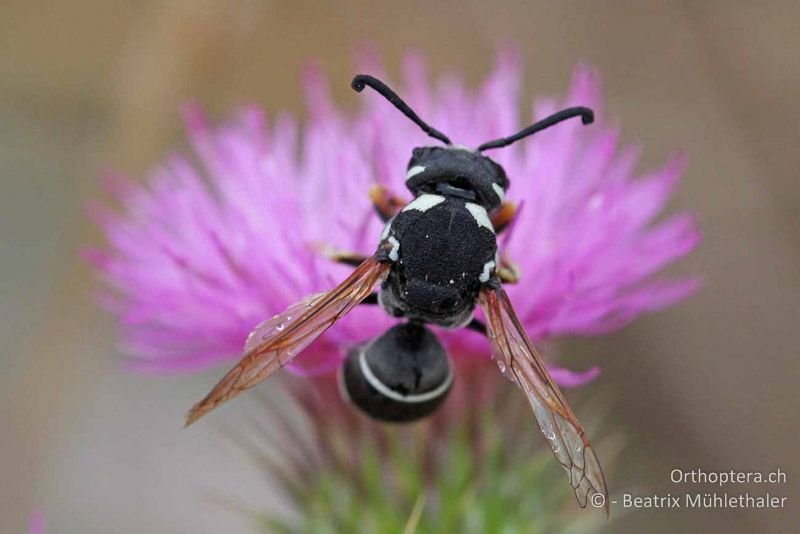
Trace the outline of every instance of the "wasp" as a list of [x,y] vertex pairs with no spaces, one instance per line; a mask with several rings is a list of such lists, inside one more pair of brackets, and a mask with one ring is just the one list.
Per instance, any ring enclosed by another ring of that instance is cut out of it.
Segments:
[[[483,152],[504,147],[568,119],[578,117],[587,125],[595,120],[591,108],[569,107],[533,124],[515,134],[481,144],[475,149],[454,145],[446,135],[424,122],[390,87],[370,75],[356,75],[350,84],[357,93],[370,86],[441,145],[414,148],[406,172],[406,184],[414,199],[407,204],[382,187],[376,185],[369,191],[377,213],[386,222],[374,254],[368,257],[345,253],[332,254],[333,259],[355,266],[351,274],[333,290],[309,296],[258,326],[247,339],[243,357],[187,415],[186,426],[286,366],[320,335],[359,304],[377,304],[391,316],[405,319],[383,335],[350,351],[341,368],[340,381],[348,398],[371,417],[387,421],[411,421],[431,413],[445,398],[453,381],[453,372],[445,350],[427,324],[452,329],[466,327],[485,333],[500,371],[522,390],[554,455],[567,472],[581,508],[595,493],[607,497],[606,483],[599,461],[581,426],[524,329],[502,285],[519,281],[517,270],[498,253],[497,234],[507,228],[514,217],[514,206],[504,200],[510,183],[504,169]],[[472,317],[478,305],[483,311],[486,323]]]

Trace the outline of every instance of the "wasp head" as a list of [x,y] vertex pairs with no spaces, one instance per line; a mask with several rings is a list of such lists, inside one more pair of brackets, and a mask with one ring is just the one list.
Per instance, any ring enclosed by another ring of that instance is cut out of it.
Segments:
[[503,203],[509,184],[507,176],[503,168],[490,158],[467,148],[455,146],[429,146],[414,148],[407,170],[406,185],[415,196],[425,193],[432,193],[447,196],[455,196],[482,205],[489,213],[497,208]]
[[394,91],[381,81],[371,76],[362,74],[354,77],[350,86],[359,93],[369,85],[430,136],[444,143],[445,147],[433,146],[415,148],[407,170],[407,185],[415,196],[424,193],[434,193],[446,196],[454,196],[478,203],[490,212],[502,205],[508,185],[508,179],[503,167],[481,153],[486,150],[502,148],[573,117],[580,117],[583,124],[592,124],[595,115],[591,109],[581,106],[566,108],[538,121],[515,134],[483,143],[474,150],[454,145],[448,136],[425,122]]

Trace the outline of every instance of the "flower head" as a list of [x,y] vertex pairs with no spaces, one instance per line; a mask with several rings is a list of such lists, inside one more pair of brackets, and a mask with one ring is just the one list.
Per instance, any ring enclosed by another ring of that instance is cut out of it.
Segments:
[[[309,70],[305,82],[310,117],[301,133],[293,117],[279,116],[270,123],[258,108],[243,109],[234,120],[215,129],[195,105],[183,110],[193,151],[190,157],[173,155],[152,173],[146,187],[112,176],[107,187],[123,208],[117,212],[94,206],[93,213],[106,233],[108,248],[87,253],[110,287],[100,298],[124,325],[124,344],[140,369],[162,372],[191,370],[240,356],[246,336],[255,325],[306,295],[330,289],[347,276],[348,269],[327,259],[320,251],[324,246],[372,255],[382,228],[366,193],[377,182],[404,196],[405,167],[413,147],[429,144],[428,138],[374,93],[358,97],[362,107],[353,117],[344,113],[331,102],[323,75]],[[690,252],[701,238],[690,215],[680,214],[655,222],[683,170],[683,158],[675,157],[658,170],[639,177],[633,175],[639,154],[635,147],[618,147],[618,131],[603,120],[599,80],[589,68],[577,67],[565,98],[535,101],[535,119],[547,115],[563,104],[594,107],[598,120],[590,128],[572,121],[490,155],[506,169],[511,184],[508,199],[521,205],[511,230],[499,238],[501,248],[522,271],[521,283],[506,288],[528,332],[534,340],[565,334],[598,334],[622,327],[640,314],[669,306],[695,290],[695,279],[654,279],[659,269]],[[457,76],[445,77],[432,89],[419,56],[407,56],[399,91],[426,120],[448,134],[455,143],[471,146],[515,132],[520,128],[520,69],[514,52],[504,52],[479,90],[471,92]],[[395,320],[363,305],[339,322],[294,361],[303,369],[323,370],[335,367],[348,346],[383,333]],[[442,332],[442,338],[453,355],[489,355],[488,344],[479,334]],[[581,374],[553,368],[553,377],[563,385],[577,385],[597,375],[597,368]]]
[[[570,486],[564,483],[562,469],[534,433],[518,421],[530,418],[530,409],[523,395],[516,394],[488,360],[459,358],[454,363],[458,377],[447,401],[430,417],[410,425],[378,425],[342,400],[336,379],[329,374],[301,380],[285,375],[281,382],[288,392],[288,403],[276,409],[274,399],[261,398],[265,408],[254,418],[245,418],[246,425],[230,424],[224,435],[252,460],[251,465],[263,470],[283,500],[281,508],[244,509],[231,497],[219,496],[221,501],[259,523],[266,532],[413,532],[419,534],[447,532],[471,533],[516,532],[595,532],[606,519],[599,513],[576,513]],[[595,421],[604,419],[607,409],[595,403],[591,406]],[[614,430],[598,442],[611,438],[619,444],[624,441]]]

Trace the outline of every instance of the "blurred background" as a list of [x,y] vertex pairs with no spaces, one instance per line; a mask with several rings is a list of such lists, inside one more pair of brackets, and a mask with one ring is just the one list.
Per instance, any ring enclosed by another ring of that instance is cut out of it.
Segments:
[[[373,42],[394,74],[403,51],[410,47],[426,52],[432,72],[459,70],[475,83],[490,69],[496,45],[511,38],[522,50],[525,93],[562,93],[574,64],[582,60],[600,69],[605,83],[608,115],[623,124],[623,141],[641,141],[647,166],[662,163],[676,148],[687,151],[690,164],[673,203],[698,213],[706,242],[678,269],[705,276],[705,287],[695,298],[604,338],[566,340],[565,350],[575,362],[598,362],[605,372],[592,386],[568,394],[582,412],[598,394],[611,404],[611,419],[629,438],[636,453],[621,459],[608,478],[611,491],[682,493],[706,489],[669,483],[671,468],[718,470],[785,470],[789,484],[750,490],[790,496],[783,510],[653,510],[623,515],[607,531],[788,532],[800,522],[796,476],[800,473],[797,327],[800,316],[800,219],[797,214],[800,129],[800,4],[793,2],[576,1],[408,2],[207,0],[50,2],[6,0],[0,4],[0,414],[0,532],[22,532],[33,511],[44,511],[49,532],[250,532],[253,524],[209,501],[208,492],[215,489],[250,507],[271,503],[270,489],[248,461],[215,436],[212,424],[181,431],[183,410],[218,376],[219,369],[193,376],[146,378],[121,371],[113,323],[92,301],[91,272],[78,258],[79,247],[101,241],[82,211],[86,200],[98,196],[98,171],[112,167],[137,177],[183,141],[177,105],[193,98],[219,120],[245,102],[304,115],[298,70],[309,59],[321,64],[332,78],[335,96],[347,107],[355,104],[348,87],[355,45]],[[732,486],[728,493],[741,493],[749,488]]]

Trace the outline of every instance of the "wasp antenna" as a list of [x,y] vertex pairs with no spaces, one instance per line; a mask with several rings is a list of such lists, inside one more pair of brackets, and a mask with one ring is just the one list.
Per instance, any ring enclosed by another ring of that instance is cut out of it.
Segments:
[[428,135],[441,141],[447,145],[452,145],[451,141],[446,135],[422,121],[419,117],[394,91],[381,81],[371,76],[361,74],[355,76],[351,82],[351,86],[356,92],[360,92],[367,86],[369,86],[385,98],[406,116],[421,128]]
[[590,108],[584,107],[570,107],[562,110],[529,126],[516,134],[511,136],[494,140],[480,145],[477,150],[480,152],[485,150],[499,148],[507,146],[521,139],[539,132],[565,120],[575,117],[580,116],[583,124],[586,125],[593,123],[594,119],[594,113]]

